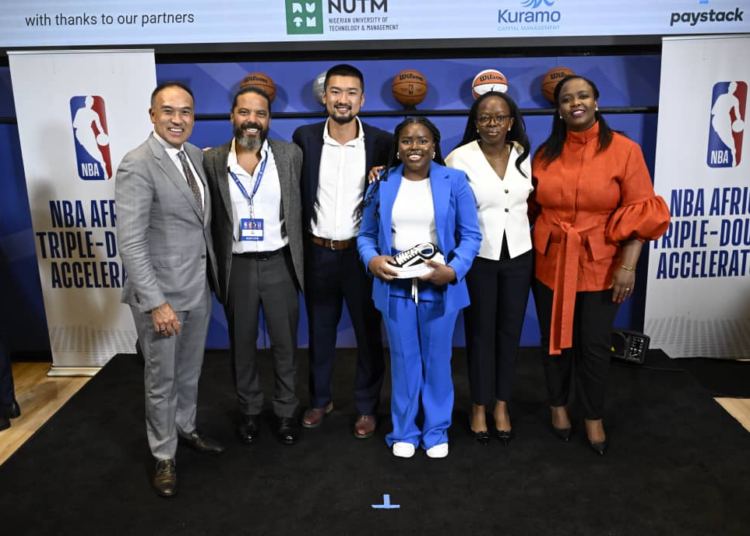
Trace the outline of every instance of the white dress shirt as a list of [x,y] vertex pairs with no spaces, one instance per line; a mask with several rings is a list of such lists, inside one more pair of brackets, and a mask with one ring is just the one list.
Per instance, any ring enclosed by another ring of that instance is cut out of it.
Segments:
[[[234,138],[228,155],[228,170],[227,177],[232,205],[232,213],[234,229],[233,234],[234,239],[232,251],[236,254],[254,252],[266,252],[275,251],[282,248],[288,244],[288,238],[284,230],[284,222],[281,201],[281,191],[278,171],[273,154],[266,139],[261,149],[261,160],[256,167],[253,174],[249,174],[238,164]],[[240,220],[252,217],[263,219],[264,227],[264,239],[260,241],[246,241],[240,240]],[[235,182],[229,171],[235,174],[250,197],[265,159],[267,160],[260,185],[253,199],[253,209],[251,217],[250,204]]]
[[329,117],[324,128],[323,141],[317,194],[314,205],[310,230],[313,235],[323,238],[335,240],[345,240],[355,237],[358,233],[361,220],[361,212],[359,208],[364,195],[366,166],[364,132],[359,118],[355,118],[358,126],[358,137],[342,145],[328,134]]
[[[185,148],[176,148],[170,144],[154,131],[153,134],[154,138],[163,146],[168,155],[175,165],[187,184],[187,179],[185,175],[182,163],[177,155]],[[204,204],[203,208],[205,213],[205,192],[204,185],[191,160],[186,151],[185,152],[187,161],[192,171],[201,194],[201,198]]]
[[465,172],[476,199],[479,224],[482,235],[479,257],[492,260],[500,260],[503,238],[505,234],[510,257],[514,258],[530,250],[532,246],[529,221],[527,211],[527,200],[533,189],[531,178],[531,156],[520,165],[527,177],[522,175],[516,167],[516,161],[519,155],[520,146],[513,144],[504,177],[500,178],[484,155],[477,140],[456,149],[445,159],[448,166]]
[[402,178],[392,210],[392,234],[391,241],[392,247],[398,251],[404,251],[422,243],[431,242],[437,245],[437,234],[433,199],[430,180],[429,178],[419,181],[412,181]]

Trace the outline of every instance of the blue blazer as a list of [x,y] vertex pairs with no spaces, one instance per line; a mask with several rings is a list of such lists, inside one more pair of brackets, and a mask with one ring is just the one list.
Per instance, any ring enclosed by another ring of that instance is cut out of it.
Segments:
[[[436,223],[438,246],[446,259],[446,264],[454,269],[458,278],[443,288],[442,306],[436,313],[440,315],[469,306],[469,296],[464,278],[480,248],[482,237],[478,222],[475,199],[464,172],[432,162],[430,168],[431,185]],[[392,209],[402,180],[403,164],[389,171],[389,179],[371,185],[366,196],[370,200],[364,211],[357,243],[361,260],[367,269],[371,259],[379,255],[391,253]],[[390,283],[375,277],[373,288],[373,299],[378,310],[387,316],[390,293]],[[373,187],[377,189],[371,197]]]

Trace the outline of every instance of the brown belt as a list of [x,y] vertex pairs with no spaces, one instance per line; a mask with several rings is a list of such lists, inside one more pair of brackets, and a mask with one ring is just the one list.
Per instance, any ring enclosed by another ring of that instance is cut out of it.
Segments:
[[310,235],[310,239],[314,244],[337,251],[340,250],[344,250],[356,247],[356,238],[354,238],[343,240],[334,240],[318,237],[314,235]]

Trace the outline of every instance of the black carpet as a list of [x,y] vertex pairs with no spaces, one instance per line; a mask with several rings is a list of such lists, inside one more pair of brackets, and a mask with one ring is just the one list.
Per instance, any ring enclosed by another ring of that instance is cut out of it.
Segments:
[[[612,449],[601,459],[586,446],[582,422],[576,414],[574,439],[566,445],[550,433],[541,366],[534,350],[524,350],[519,365],[516,394],[510,407],[517,438],[505,449],[496,441],[486,448],[470,440],[467,424],[468,390],[463,352],[458,350],[454,360],[456,400],[449,458],[431,461],[421,451],[411,460],[395,459],[386,446],[389,384],[384,388],[383,423],[372,440],[358,441],[351,436],[353,351],[341,350],[337,364],[335,410],[318,430],[304,430],[301,442],[292,448],[276,444],[267,421],[258,444],[243,446],[234,437],[236,413],[227,354],[218,351],[207,356],[201,387],[200,428],[228,444],[222,457],[204,457],[182,447],[178,452],[179,496],[160,500],[150,488],[151,460],[144,433],[142,369],[135,356],[118,355],[0,469],[0,534],[12,536],[27,534],[136,534],[140,535],[333,534],[688,535],[747,535],[750,531],[750,463],[750,435],[713,401],[706,389],[683,370],[657,370],[617,363],[612,368],[606,425]],[[307,370],[304,352],[300,352],[300,398],[305,401]],[[270,391],[271,371],[266,353],[262,371],[265,388]],[[386,493],[397,508],[376,510],[371,505],[382,504]]]

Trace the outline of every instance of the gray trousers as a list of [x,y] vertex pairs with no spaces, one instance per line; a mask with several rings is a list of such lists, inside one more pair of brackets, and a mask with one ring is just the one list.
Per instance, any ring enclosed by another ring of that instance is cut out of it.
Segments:
[[225,311],[229,328],[230,346],[239,410],[246,415],[259,415],[263,407],[263,395],[259,379],[256,344],[259,330],[259,313],[262,308],[271,342],[275,381],[273,404],[274,413],[280,417],[292,417],[298,405],[298,399],[295,392],[297,379],[297,333],[299,317],[299,291],[295,278],[289,247],[266,259],[260,259],[247,255],[233,255]]
[[181,334],[165,337],[154,331],[151,314],[140,312],[135,306],[131,308],[145,362],[144,374],[146,407],[146,423],[148,440],[153,456],[160,460],[174,458],[177,450],[178,434],[187,435],[195,430],[198,389],[212,305],[210,289],[206,283],[203,302],[204,306],[199,309],[188,311],[175,311],[181,323]]

